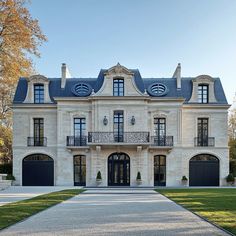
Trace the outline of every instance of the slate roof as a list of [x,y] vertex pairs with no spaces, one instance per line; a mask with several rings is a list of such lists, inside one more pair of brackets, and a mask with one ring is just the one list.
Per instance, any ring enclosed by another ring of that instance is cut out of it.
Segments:
[[[185,103],[188,103],[192,93],[192,81],[193,77],[181,77],[181,90],[177,90],[177,83],[175,78],[142,78],[140,73],[138,69],[131,70],[134,74],[134,80],[137,87],[143,94],[148,87],[154,83],[161,83],[165,85],[169,90],[167,94],[162,97],[164,98],[185,98]],[[78,83],[86,83],[91,86],[95,93],[102,87],[104,80],[104,74],[107,70],[102,69],[99,74],[97,78],[71,78],[66,80],[66,85],[64,89],[61,89],[61,78],[47,78],[50,80],[49,87],[49,91],[51,99],[53,100],[54,97],[75,97],[71,90],[74,85]],[[24,102],[27,92],[27,88],[28,86],[26,78],[20,78],[17,86],[13,102],[15,104]],[[223,88],[221,82],[219,78],[214,78],[215,81],[214,86],[215,96],[218,104],[228,104],[225,96]]]

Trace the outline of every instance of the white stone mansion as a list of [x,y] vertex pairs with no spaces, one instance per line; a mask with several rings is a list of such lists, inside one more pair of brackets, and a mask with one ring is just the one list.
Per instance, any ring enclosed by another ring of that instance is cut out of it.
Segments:
[[207,75],[202,75],[195,77],[181,77],[181,67],[179,63],[172,78],[142,78],[138,69],[129,69],[119,64],[107,70],[102,69],[97,78],[68,78],[66,65],[62,64],[62,78],[47,78],[41,75],[34,75],[28,78],[20,78],[16,91],[13,104],[14,120],[13,157],[13,173],[18,185],[77,185],[96,186],[96,174],[101,171],[102,181],[101,186],[137,186],[136,178],[139,171],[142,181],[140,186],[180,186],[183,175],[187,177],[189,186],[216,186],[224,184],[229,171],[229,160],[227,130],[227,111],[229,107],[219,78],[213,78]]

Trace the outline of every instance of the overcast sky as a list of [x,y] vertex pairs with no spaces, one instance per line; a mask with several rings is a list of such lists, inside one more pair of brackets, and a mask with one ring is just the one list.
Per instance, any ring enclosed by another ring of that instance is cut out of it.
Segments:
[[59,77],[61,63],[66,62],[73,77],[96,77],[101,68],[108,68],[119,63],[131,69],[139,68],[142,77],[171,77],[178,63],[182,64],[182,76],[189,77],[194,77],[201,74],[206,74],[216,77],[220,77],[229,103],[232,103],[233,97],[236,91],[236,0],[106,0],[31,0],[30,11],[33,17],[38,19],[42,29],[49,41],[40,48],[42,58],[34,60],[37,72],[49,77]]

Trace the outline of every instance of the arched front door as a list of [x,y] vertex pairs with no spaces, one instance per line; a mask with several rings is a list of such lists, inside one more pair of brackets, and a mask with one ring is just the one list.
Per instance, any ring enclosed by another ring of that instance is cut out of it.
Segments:
[[22,185],[27,186],[53,186],[54,184],[54,162],[52,158],[44,154],[33,154],[24,158],[23,160],[22,179],[23,181]]
[[191,158],[189,164],[189,185],[192,186],[219,186],[219,160],[215,156],[207,154],[200,154]]
[[108,158],[108,185],[111,186],[130,186],[130,159],[128,155],[124,153],[112,153]]

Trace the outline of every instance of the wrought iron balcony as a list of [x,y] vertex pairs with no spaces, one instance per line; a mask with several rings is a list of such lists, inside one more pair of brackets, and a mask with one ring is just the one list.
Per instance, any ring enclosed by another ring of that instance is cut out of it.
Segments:
[[28,137],[27,140],[27,145],[30,146],[47,146],[47,138],[45,137]]
[[162,147],[172,147],[173,145],[173,136],[151,136],[151,146]]
[[87,136],[67,136],[67,146],[87,146]]
[[215,138],[213,137],[202,137],[204,138],[200,137],[195,137],[194,140],[194,145],[200,147],[205,147],[203,146],[208,147],[210,146],[211,147],[215,146]]
[[111,144],[116,143],[138,144],[150,143],[149,142],[149,132],[125,132],[117,134],[118,133],[110,132],[89,132],[88,135],[88,142],[91,143]]

